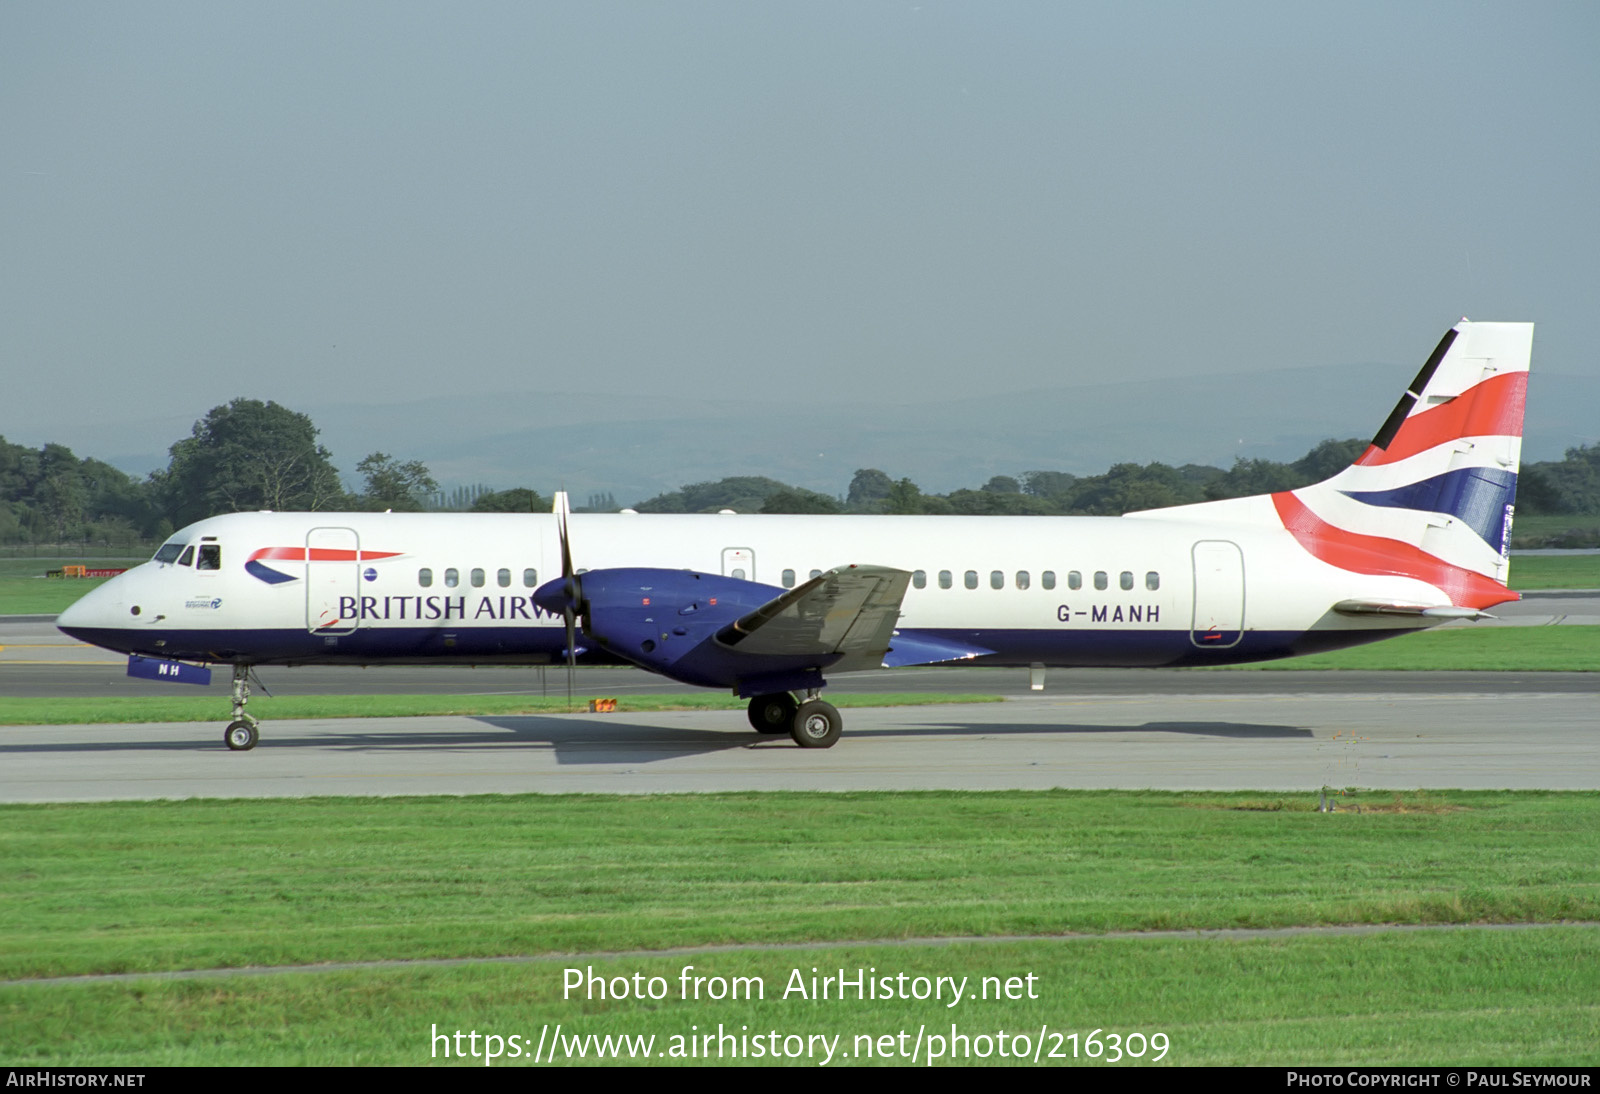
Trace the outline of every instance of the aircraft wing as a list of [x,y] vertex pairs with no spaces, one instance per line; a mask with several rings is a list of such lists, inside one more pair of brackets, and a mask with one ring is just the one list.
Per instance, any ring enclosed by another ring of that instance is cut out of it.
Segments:
[[787,592],[735,621],[718,634],[719,643],[743,653],[760,656],[802,656],[843,654],[829,671],[853,671],[880,667],[888,650],[911,574],[907,571],[876,566],[850,566],[833,569]]

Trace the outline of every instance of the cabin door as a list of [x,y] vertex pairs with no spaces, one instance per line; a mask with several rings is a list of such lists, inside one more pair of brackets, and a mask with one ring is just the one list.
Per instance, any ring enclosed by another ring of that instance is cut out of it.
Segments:
[[1209,540],[1196,542],[1193,547],[1194,599],[1191,640],[1194,645],[1207,648],[1227,648],[1237,645],[1241,639],[1244,626],[1245,584],[1242,550],[1232,541]]
[[320,527],[309,530],[306,539],[306,621],[309,632],[326,635],[342,635],[354,632],[359,622],[360,591],[359,586],[360,556],[358,535],[352,528]]

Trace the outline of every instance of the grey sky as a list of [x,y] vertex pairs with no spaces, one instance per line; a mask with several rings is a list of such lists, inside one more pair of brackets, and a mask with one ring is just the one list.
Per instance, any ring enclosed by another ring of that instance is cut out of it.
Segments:
[[[0,7],[0,353],[6,381],[0,432],[13,442],[61,441],[96,456],[96,437],[130,422],[190,421],[238,394],[293,405],[472,395],[525,400],[529,424],[562,417],[557,391],[749,395],[807,416],[836,400],[877,400],[1363,361],[1419,361],[1456,317],[1536,321],[1538,368],[1590,375],[1600,236],[1600,6],[1589,3],[1094,4],[1028,3],[51,3],[7,0]],[[426,457],[427,438],[395,438],[390,449]],[[456,440],[475,428],[469,414],[437,425]],[[180,434],[156,427],[158,451]],[[339,422],[317,418],[334,443]]]

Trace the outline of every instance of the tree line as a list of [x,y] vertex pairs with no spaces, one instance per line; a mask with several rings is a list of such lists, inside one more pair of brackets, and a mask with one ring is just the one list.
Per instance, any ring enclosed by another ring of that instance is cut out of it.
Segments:
[[[169,465],[140,480],[94,458],[78,458],[66,447],[50,443],[37,450],[0,441],[0,543],[42,542],[124,544],[161,539],[183,525],[214,514],[250,510],[312,510],[528,512],[549,511],[550,501],[528,487],[495,491],[479,485],[442,491],[425,464],[374,451],[356,465],[363,489],[348,492],[310,417],[277,404],[240,398],[211,410],[169,449]],[[1298,461],[1239,459],[1227,470],[1211,466],[1119,463],[1100,475],[1080,476],[1047,469],[991,478],[980,487],[937,494],[878,469],[858,469],[843,495],[834,496],[754,475],[690,484],[635,504],[639,512],[678,513],[716,512],[1001,515],[1104,515],[1293,489],[1327,478],[1357,458],[1367,442],[1351,439],[1322,441]],[[1563,460],[1524,465],[1519,482],[1518,514],[1600,515],[1600,445],[1569,448]],[[614,495],[591,494],[583,511],[616,511]]]
[[[348,492],[311,418],[275,403],[240,398],[211,410],[195,424],[190,435],[171,445],[168,465],[141,480],[94,458],[78,458],[66,447],[50,443],[37,450],[0,440],[0,543],[88,543],[120,545],[163,539],[178,527],[217,513],[267,509],[283,511],[326,510],[409,511],[448,507],[450,503],[423,462],[400,460],[384,452],[373,452],[356,465],[364,488]],[[531,490],[474,490],[463,507],[478,511],[537,511],[550,505]]]
[[[1240,458],[1227,470],[1215,466],[1119,463],[1101,475],[1080,476],[1058,471],[1030,471],[1017,476],[994,476],[977,489],[959,489],[945,494],[927,493],[909,478],[894,479],[879,468],[857,470],[845,495],[836,497],[762,477],[738,476],[687,485],[635,505],[640,512],[693,513],[732,509],[739,512],[988,515],[1119,515],[1126,512],[1296,489],[1329,478],[1358,458],[1369,442],[1358,439],[1323,441],[1301,458],[1290,462]],[[1519,480],[1518,513],[1600,515],[1600,449],[1599,445],[1569,449],[1564,460],[1524,465]]]

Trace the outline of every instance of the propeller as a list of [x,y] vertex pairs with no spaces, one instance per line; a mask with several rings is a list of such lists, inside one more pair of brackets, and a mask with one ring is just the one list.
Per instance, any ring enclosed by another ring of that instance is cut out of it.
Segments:
[[569,714],[573,707],[577,609],[581,601],[581,583],[572,562],[569,525],[570,505],[566,491],[557,491],[554,496],[554,505],[558,518],[558,530],[562,567],[562,610],[565,626],[567,665],[567,691]]
[[553,616],[559,613],[564,620],[567,658],[567,686],[570,709],[573,693],[578,631],[580,626],[587,632],[589,607],[584,598],[581,575],[574,567],[569,524],[570,510],[569,498],[565,491],[556,491],[551,511],[556,515],[561,558],[561,578],[544,583],[534,592],[533,600],[538,607]]

